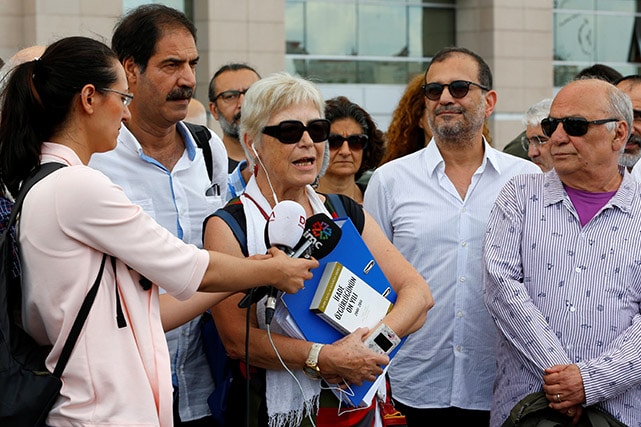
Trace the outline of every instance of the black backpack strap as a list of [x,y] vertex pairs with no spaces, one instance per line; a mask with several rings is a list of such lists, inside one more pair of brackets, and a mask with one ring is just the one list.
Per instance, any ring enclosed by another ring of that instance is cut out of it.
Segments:
[[211,147],[209,143],[211,136],[209,129],[205,126],[193,124],[194,123],[182,122],[188,129],[194,138],[197,146],[202,150],[208,174],[211,182],[213,179],[213,167],[212,152]]
[[114,274],[115,293],[116,301],[116,319],[118,328],[123,328],[127,326],[127,325],[122,308],[119,292],[118,285],[117,276],[116,261],[115,257],[111,256],[111,263]]
[[[60,378],[65,368],[72,351],[83,327],[91,307],[95,299],[102,276],[107,255],[103,254],[101,265],[95,281],[92,287],[85,298],[64,345],[59,359],[53,372],[54,376]],[[23,202],[28,192],[35,184],[48,175],[66,165],[55,162],[43,164],[28,178],[23,182],[13,207],[7,228],[3,234],[3,238],[6,238],[5,234],[9,231],[11,226],[15,224],[16,219],[22,207]]]
[[24,181],[15,200],[7,226],[5,233],[13,226],[22,207],[23,202],[28,192],[36,183],[56,170],[66,166],[65,164],[54,162],[42,164],[37,170]]
[[[15,225],[23,204],[25,198],[28,192],[35,184],[48,175],[58,169],[67,165],[59,163],[46,163],[41,165],[35,170],[24,180],[16,197],[6,223],[6,227],[0,236],[0,253],[2,257],[2,286],[0,293],[0,333],[6,343],[8,342],[11,332],[10,311],[21,308],[21,296],[19,270],[19,261],[12,245],[16,242],[15,235]],[[16,267],[18,271],[18,275],[12,273],[15,261],[18,265]]]
[[325,205],[334,218],[340,218],[349,217],[357,230],[362,235],[365,223],[365,217],[363,209],[361,205],[352,199],[341,194],[324,194],[326,198]]
[[326,194],[326,200],[330,200],[330,204],[333,209],[330,209],[330,213],[334,213],[337,215],[336,218],[343,218],[348,216],[346,211],[340,198],[338,194],[332,194]]
[[242,203],[239,197],[235,197],[227,202],[225,206],[217,210],[205,218],[203,222],[202,233],[202,239],[204,243],[207,223],[211,217],[216,216],[220,218],[229,226],[238,242],[244,256],[248,256],[246,232],[246,220]]
[[87,318],[96,296],[103,273],[106,261],[107,255],[103,254],[99,271],[94,283],[87,294],[75,319],[70,332],[64,345],[58,361],[54,370],[53,375],[60,378],[63,372]]

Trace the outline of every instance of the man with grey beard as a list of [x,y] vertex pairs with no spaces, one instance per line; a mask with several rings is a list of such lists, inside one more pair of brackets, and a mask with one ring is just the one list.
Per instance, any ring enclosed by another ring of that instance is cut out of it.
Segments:
[[539,167],[529,161],[492,149],[483,136],[483,123],[493,112],[498,95],[492,88],[492,75],[489,66],[479,55],[463,48],[447,48],[436,53],[426,71],[423,89],[428,121],[433,137],[424,149],[380,166],[373,174],[364,197],[364,206],[399,250],[427,281],[437,301],[422,328],[410,335],[390,366],[389,371],[393,396],[399,410],[406,415],[408,426],[436,425],[488,426],[496,365],[494,351],[496,336],[495,327],[482,299],[482,242],[490,209],[503,184],[516,174],[541,172]]
[[240,161],[245,160],[245,154],[239,139],[239,126],[242,102],[246,92],[252,84],[260,79],[260,75],[250,66],[242,63],[231,63],[223,66],[215,72],[210,82],[208,95],[209,99],[209,108],[214,118],[218,121],[223,132],[223,142],[227,151],[228,159],[228,172],[232,173]]
[[[619,164],[631,171],[641,157],[641,75],[628,75],[617,81],[615,85],[625,93],[631,100],[633,107],[634,119],[631,134],[624,149],[619,158]],[[641,175],[641,170],[637,170],[633,175]]]

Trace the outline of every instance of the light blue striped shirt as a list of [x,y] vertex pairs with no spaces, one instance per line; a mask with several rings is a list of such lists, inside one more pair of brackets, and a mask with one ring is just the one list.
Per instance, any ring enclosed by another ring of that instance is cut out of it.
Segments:
[[485,153],[482,163],[474,174],[465,199],[461,198],[445,172],[445,165],[436,143],[432,140],[426,148],[380,167],[372,175],[365,194],[364,207],[378,222],[389,239],[425,279],[430,286],[435,302],[424,325],[410,336],[394,359],[389,371],[395,399],[409,406],[419,408],[439,408],[455,406],[475,410],[490,410],[492,395],[492,385],[495,373],[494,343],[496,339],[496,330],[482,300],[482,241],[490,209],[503,184],[516,174],[540,172],[539,168],[531,162],[500,152],[485,144]]
[[501,332],[498,344],[498,370],[490,424],[497,427],[508,417],[510,409],[527,394],[542,390],[544,369],[556,364],[577,364],[583,379],[587,405],[596,404],[628,426],[641,427],[641,188],[622,167],[623,180],[619,189],[609,202],[583,228],[556,172],[514,178],[502,190],[490,215],[484,248],[485,273],[484,296],[488,308]]

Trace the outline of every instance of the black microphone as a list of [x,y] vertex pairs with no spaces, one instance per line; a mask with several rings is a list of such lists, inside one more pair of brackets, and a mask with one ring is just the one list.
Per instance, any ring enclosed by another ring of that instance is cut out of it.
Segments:
[[[304,208],[295,201],[285,200],[275,205],[266,224],[265,231],[265,243],[267,247],[276,247],[292,257],[294,251],[293,247],[297,244],[304,231],[306,220],[306,216]],[[265,320],[266,324],[270,324],[275,311],[278,289],[270,285],[268,292],[268,296],[266,302]]]
[[[298,243],[294,248],[294,252],[290,256],[294,258],[314,258],[318,260],[323,258],[329,254],[337,245],[341,237],[342,232],[340,228],[330,217],[322,213],[314,215],[307,219],[302,237]],[[264,286],[252,289],[238,304],[238,308],[247,308],[253,303],[259,301],[268,293],[269,287]]]
[[323,213],[319,213],[312,216],[307,219],[301,240],[295,248],[292,257],[297,258],[312,258],[321,259],[328,255],[336,246],[341,238],[342,230],[330,217]]

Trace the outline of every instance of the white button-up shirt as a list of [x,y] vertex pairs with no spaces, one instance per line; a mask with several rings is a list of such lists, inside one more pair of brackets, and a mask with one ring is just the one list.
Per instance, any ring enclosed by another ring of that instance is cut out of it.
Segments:
[[495,327],[482,301],[482,274],[481,245],[489,212],[498,192],[507,180],[519,173],[540,173],[540,169],[532,163],[493,149],[486,142],[483,162],[473,176],[465,198],[461,199],[455,187],[445,173],[445,163],[433,139],[424,149],[384,165],[375,171],[368,185],[364,200],[364,207],[378,222],[390,240],[426,280],[430,287],[435,303],[421,329],[411,334],[390,365],[389,372],[395,399],[410,407],[427,408],[457,407],[475,410],[490,410],[496,361],[494,355]]

